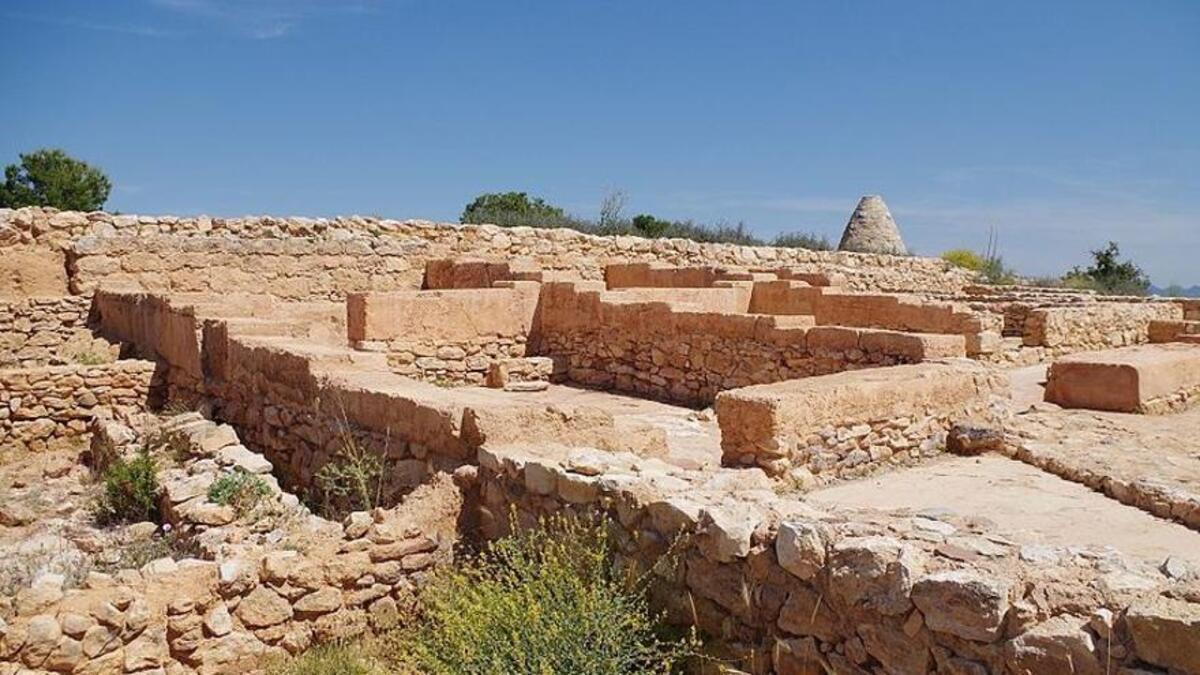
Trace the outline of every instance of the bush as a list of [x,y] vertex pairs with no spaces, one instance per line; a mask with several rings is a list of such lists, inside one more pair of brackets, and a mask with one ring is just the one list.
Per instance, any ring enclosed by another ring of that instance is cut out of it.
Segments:
[[784,233],[777,236],[772,240],[771,245],[776,247],[785,248],[798,248],[819,251],[825,251],[832,250],[833,246],[825,236],[812,233],[796,232]]
[[112,184],[100,170],[70,156],[58,149],[42,149],[29,153],[19,155],[20,163],[7,166],[5,170],[5,181],[0,186],[0,207],[17,208],[28,206],[47,206],[67,210],[92,211],[100,209],[107,200]]
[[380,503],[384,479],[384,463],[379,456],[359,446],[349,431],[344,430],[341,448],[336,456],[318,470],[314,476],[314,488],[308,497],[320,513],[329,519],[339,519],[349,512],[370,510]]
[[224,474],[215,480],[208,489],[207,496],[208,501],[218,504],[232,506],[239,517],[249,513],[264,499],[271,495],[270,487],[263,478],[239,468]]
[[478,196],[466,206],[460,218],[461,223],[489,223],[506,226],[516,226],[520,225],[535,226],[544,221],[548,223],[557,222],[565,217],[562,209],[550,205],[540,198],[536,197],[531,198],[524,192],[513,191],[504,193],[489,193]]
[[102,524],[148,521],[160,522],[158,497],[159,487],[156,474],[157,466],[148,446],[143,446],[132,460],[117,456],[102,472],[102,490],[96,501],[95,510],[97,520]]
[[1150,285],[1149,279],[1141,269],[1131,261],[1119,261],[1120,252],[1119,245],[1111,240],[1104,248],[1091,251],[1093,258],[1093,264],[1087,268],[1075,267],[1064,276],[1064,283],[1067,287],[1091,289],[1106,293],[1122,295],[1147,295]]
[[480,557],[455,569],[441,571],[422,594],[425,622],[400,645],[413,665],[428,675],[513,673],[588,674],[666,673],[693,652],[693,641],[668,641],[658,637],[658,620],[648,609],[645,591],[649,576],[619,570],[605,525],[557,516],[539,527],[492,543]]
[[978,272],[982,271],[987,262],[983,256],[969,249],[953,249],[942,253],[941,258],[958,267]]
[[171,530],[168,525],[163,525],[163,531],[149,538],[128,542],[122,545],[119,556],[115,561],[99,563],[95,566],[99,572],[114,573],[124,569],[139,569],[148,563],[163,558],[176,560],[201,557],[201,548],[195,539]]

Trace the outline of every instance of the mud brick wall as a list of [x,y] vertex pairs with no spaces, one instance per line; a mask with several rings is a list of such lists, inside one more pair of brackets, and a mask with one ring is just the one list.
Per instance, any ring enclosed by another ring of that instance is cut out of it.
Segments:
[[110,344],[94,336],[87,325],[90,302],[88,298],[74,296],[27,298],[6,301],[0,300],[0,368],[29,367],[75,363],[82,359],[101,362],[114,360],[115,354]]
[[721,429],[723,463],[729,466],[760,466],[775,476],[787,472],[803,486],[862,476],[886,466],[912,464],[943,452],[946,432],[956,423],[965,421],[992,422],[993,397],[1006,391],[1005,379],[981,364],[960,358],[877,370],[849,372],[727,391],[717,396],[715,409]]
[[4,452],[23,450],[38,452],[86,434],[88,430],[88,421],[98,410],[106,410],[118,417],[146,411],[157,392],[156,365],[151,361],[120,361],[110,364],[87,366],[55,366],[36,368],[0,370],[0,445]]
[[[328,219],[258,217],[228,218],[120,215],[64,212],[31,208],[0,211],[0,239],[69,248],[73,292],[84,292],[107,280],[140,284],[144,289],[221,290],[238,280],[266,281],[287,297],[329,297],[330,293],[420,287],[425,261],[453,256],[506,260],[518,257],[541,269],[601,281],[608,263],[653,262],[684,266],[705,265],[791,267],[799,271],[839,273],[850,290],[955,292],[968,282],[971,274],[939,259],[702,243],[676,239],[647,239],[625,236],[598,237],[563,229],[505,228],[489,225],[461,225],[413,220],[404,221],[353,216]],[[266,267],[273,253],[296,241],[311,249],[314,241],[341,243],[354,242],[388,256],[398,249],[403,269],[381,268],[395,279],[371,281],[379,263],[355,259],[358,253],[333,247],[314,258],[287,262],[291,269]],[[155,262],[137,259],[142,254],[157,258],[163,251],[180,252],[180,237],[198,239],[191,251],[184,247],[184,266],[165,261],[165,268],[154,268]],[[334,281],[322,282],[312,266],[325,266],[329,256],[344,256],[319,273],[336,277]],[[198,274],[205,256],[209,267],[229,275],[226,282],[215,271],[207,281]],[[252,247],[251,240],[273,240],[265,254]],[[385,289],[370,284],[387,283]]]
[[1145,302],[1136,304],[1096,303],[1081,307],[1061,307],[1036,309],[1029,312],[1024,325],[1023,343],[1027,346],[1043,346],[1057,355],[1079,351],[1098,350],[1147,343],[1149,339],[1149,325],[1152,320],[1179,320],[1183,318],[1183,309],[1177,302]]
[[[1024,561],[1018,547],[951,516],[937,520],[899,515],[871,524],[816,510],[788,496],[776,496],[761,473],[751,470],[687,471],[652,461],[596,456],[547,457],[534,448],[491,452],[480,452],[480,520],[486,537],[503,535],[512,508],[523,525],[553,513],[606,513],[612,520],[623,563],[642,569],[655,565],[652,599],[672,623],[697,626],[704,634],[721,639],[732,666],[746,672],[807,673],[1008,673],[1101,673],[1142,662],[1186,672],[1200,664],[1185,635],[1197,604],[1162,596],[1170,581],[1152,569],[1136,572],[1143,585],[1133,592],[1115,588],[1120,573],[1088,561],[1059,561],[1072,569]],[[730,500],[731,488],[754,498]],[[940,553],[956,550],[980,551],[952,557]],[[662,559],[674,541],[674,555]]]
[[625,292],[605,293],[566,283],[544,284],[536,353],[556,359],[565,378],[579,385],[617,390],[688,405],[708,405],[721,390],[867,367],[919,362],[927,358],[965,355],[963,335],[920,335],[852,328],[812,326],[809,318],[673,310],[668,304],[624,300]]

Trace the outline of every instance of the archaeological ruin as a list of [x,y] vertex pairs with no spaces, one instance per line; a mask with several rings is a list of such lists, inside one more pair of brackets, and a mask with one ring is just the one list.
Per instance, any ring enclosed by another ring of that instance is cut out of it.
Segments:
[[[836,252],[373,218],[228,218],[120,215],[31,208],[0,211],[0,554],[7,563],[0,609],[0,673],[250,673],[272,659],[378,629],[410,609],[429,574],[464,549],[556,512],[608,518],[624,558],[648,561],[679,544],[680,565],[652,586],[653,603],[673,624],[696,627],[736,673],[1200,674],[1200,301],[988,284],[941,260],[909,256],[882,199],[863,198]],[[101,527],[86,507],[98,466],[157,448],[161,523]],[[347,447],[384,468],[374,509],[319,511],[313,498],[345,507],[320,478]],[[263,503],[248,511],[212,498],[215,482],[243,473],[261,479]],[[146,545],[170,537],[170,552]]]

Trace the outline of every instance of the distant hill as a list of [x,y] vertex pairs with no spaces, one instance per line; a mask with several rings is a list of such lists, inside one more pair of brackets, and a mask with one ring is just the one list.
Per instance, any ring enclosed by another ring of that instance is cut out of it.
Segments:
[[[1194,285],[1190,287],[1183,288],[1180,295],[1183,297],[1200,297],[1200,285]],[[1152,284],[1149,290],[1151,294],[1158,295],[1166,295],[1166,289]]]

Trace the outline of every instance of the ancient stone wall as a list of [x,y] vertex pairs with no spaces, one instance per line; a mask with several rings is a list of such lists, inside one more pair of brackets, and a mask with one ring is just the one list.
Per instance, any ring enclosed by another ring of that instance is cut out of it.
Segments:
[[211,503],[204,494],[232,449],[249,456],[251,470],[266,463],[239,445],[227,428],[188,415],[170,431],[187,436],[187,467],[160,471],[167,523],[214,554],[215,559],[159,557],[139,569],[88,573],[81,588],[64,588],[61,575],[45,575],[15,597],[0,640],[0,667],[19,664],[39,672],[193,672],[205,675],[261,671],[264,664],[319,644],[395,627],[400,618],[412,611],[416,581],[436,565],[450,561],[458,535],[457,522],[462,510],[462,493],[447,475],[433,481],[396,508],[352,513],[341,524],[310,515],[293,495],[280,493],[267,472],[270,508],[304,521],[304,550],[269,550],[255,543],[263,518],[238,518],[230,506]]
[[395,238],[356,237],[338,240],[290,238],[281,239],[152,235],[86,237],[75,241],[69,254],[71,292],[88,295],[100,286],[157,291],[227,293],[251,290],[287,299],[327,298],[339,299],[349,292],[380,291],[419,287],[423,273],[421,265],[426,247],[421,241],[411,245]]
[[1027,346],[1042,346],[1056,354],[1105,349],[1147,343],[1149,339],[1149,325],[1152,320],[1178,320],[1183,318],[1181,305],[1169,302],[1148,302],[1135,304],[1095,303],[1086,306],[1041,308],[1030,311],[1024,324],[1023,342]]
[[489,365],[498,360],[525,356],[527,342],[538,304],[540,284],[529,281],[499,281],[503,287],[362,294],[350,294],[347,299],[349,342],[358,349],[386,353],[389,366],[398,374],[445,384],[483,384]]
[[114,360],[115,354],[108,343],[93,336],[87,324],[91,300],[78,296],[28,298],[0,301],[0,368],[30,367],[76,363],[81,361],[105,362]]
[[776,476],[792,468],[793,479],[809,486],[837,479],[859,477],[882,467],[911,464],[945,451],[945,434],[952,425],[969,420],[994,421],[989,411],[993,396],[1005,391],[1005,380],[977,362],[958,359],[862,371],[848,372],[745,388],[719,393],[714,407],[720,424],[724,465],[760,466]]
[[[225,290],[235,283],[250,282],[285,297],[327,297],[335,293],[421,287],[424,262],[449,257],[520,258],[541,269],[599,281],[607,264],[640,261],[673,265],[768,266],[840,274],[851,290],[955,292],[968,282],[970,274],[938,259],[701,243],[676,239],[647,239],[625,236],[599,237],[562,229],[507,228],[357,217],[325,219],[256,217],[236,218],[113,215],[102,213],[62,213],[49,209],[0,210],[0,230],[16,241],[69,247],[73,292],[88,292],[102,282],[139,283],[143,288],[185,290]],[[367,248],[390,260],[391,264],[367,257]],[[295,252],[309,257],[297,260],[280,257]]]
[[0,370],[0,445],[6,453],[21,450],[37,452],[66,441],[84,436],[87,432],[88,420],[99,410],[108,410],[120,416],[146,411],[156,392],[155,363],[146,361],[121,361],[109,364],[61,366]]
[[[646,567],[656,564],[652,596],[673,623],[698,626],[705,634],[721,639],[736,667],[747,672],[918,673],[1052,672],[1103,673],[1105,668],[1142,662],[1186,672],[1200,665],[1193,650],[1184,648],[1193,605],[1158,595],[1169,579],[1152,569],[1113,568],[1082,556],[1072,558],[1025,548],[957,517],[897,515],[869,522],[815,510],[792,497],[775,495],[762,474],[752,470],[685,471],[665,464],[619,456],[553,456],[531,447],[480,452],[481,524],[487,537],[503,534],[513,505],[522,524],[557,512],[601,512],[611,516],[625,560]],[[734,489],[743,499],[728,499]]]
[[963,356],[965,351],[963,335],[924,335],[864,329],[812,326],[811,317],[772,316],[677,310],[666,303],[636,302],[623,293],[602,292],[568,283],[545,284],[535,352],[558,360],[565,378],[580,385],[617,390],[690,405],[708,405],[721,390],[865,367],[917,362],[941,356]]
[[968,354],[973,356],[992,352],[998,343],[1002,326],[1002,320],[992,313],[975,311],[963,304],[927,301],[917,297],[848,293],[840,288],[813,287],[801,282],[783,281],[755,281],[750,306],[750,312],[768,314],[813,316],[817,325],[831,325],[878,328],[892,330],[965,335]]

